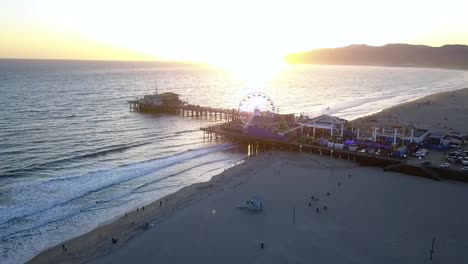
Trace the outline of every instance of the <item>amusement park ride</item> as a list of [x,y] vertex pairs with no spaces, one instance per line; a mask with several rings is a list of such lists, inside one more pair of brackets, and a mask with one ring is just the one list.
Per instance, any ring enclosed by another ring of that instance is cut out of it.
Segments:
[[255,117],[264,117],[273,118],[274,114],[275,114],[275,110],[278,111],[270,97],[264,93],[260,92],[256,92],[254,93],[250,93],[243,97],[239,104],[238,110],[240,118],[244,125],[243,128],[245,129],[251,125]]

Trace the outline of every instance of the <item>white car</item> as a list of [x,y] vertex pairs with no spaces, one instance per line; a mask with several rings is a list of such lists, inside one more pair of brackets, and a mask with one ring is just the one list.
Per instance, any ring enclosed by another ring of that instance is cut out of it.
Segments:
[[429,150],[425,149],[421,149],[419,150],[412,155],[414,155],[418,157],[425,157],[428,153],[429,155]]
[[440,167],[443,168],[449,168],[450,166],[450,164],[448,163],[444,163],[440,164]]
[[466,166],[461,169],[464,171],[468,171],[468,166]]

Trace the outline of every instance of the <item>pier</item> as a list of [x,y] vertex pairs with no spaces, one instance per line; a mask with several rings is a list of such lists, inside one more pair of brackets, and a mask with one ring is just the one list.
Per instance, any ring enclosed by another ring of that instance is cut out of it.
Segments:
[[407,163],[405,159],[401,159],[388,156],[383,156],[362,152],[352,151],[344,149],[338,149],[312,144],[305,144],[292,141],[281,141],[265,138],[252,136],[223,129],[226,124],[219,124],[201,128],[204,134],[204,139],[213,140],[226,140],[239,142],[250,146],[250,155],[254,156],[261,151],[276,150],[290,151],[308,153],[312,155],[327,156],[331,158],[347,160],[357,163],[361,166],[373,166],[380,167],[385,171],[392,171],[439,181],[443,179],[468,182],[468,178],[465,172],[453,170],[448,170],[437,167],[415,165]]
[[174,106],[157,106],[145,103],[138,100],[130,100],[128,102],[130,106],[130,110],[135,112],[156,113],[163,113],[179,115],[184,117],[199,118],[208,118],[213,119],[216,121],[224,121],[228,122],[236,120],[239,118],[239,114],[238,110],[234,109],[227,109],[219,108],[205,107],[197,105],[185,104]]
[[239,119],[239,111],[236,109],[232,109],[216,108],[197,105],[189,104],[179,99],[179,95],[174,93],[165,93],[161,94],[146,95],[145,97],[126,101],[129,105],[130,111],[159,114],[162,113],[179,115],[184,117],[199,118],[208,118],[213,119],[216,121],[223,121],[230,122]]
[[[128,101],[131,111],[149,113],[167,113],[192,118],[203,118],[223,122],[207,127],[201,128],[204,139],[213,140],[229,140],[249,145],[249,155],[254,155],[261,150],[273,149],[302,152],[328,156],[332,158],[349,160],[357,163],[362,166],[377,166],[389,171],[394,171],[439,180],[443,178],[468,182],[468,173],[456,170],[451,170],[408,162],[409,158],[423,141],[429,137],[430,130],[419,129],[412,127],[397,126],[391,127],[355,127],[346,120],[326,115],[317,116],[312,118],[290,114],[283,114],[275,113],[275,108],[271,99],[267,95],[260,93],[249,94],[242,99],[238,109],[225,109],[189,104],[179,99],[179,95],[174,93],[165,93],[161,94],[157,93]],[[241,107],[248,105],[261,99],[271,108],[261,111],[257,108],[251,113],[252,106],[241,111]]]
[[[379,156],[367,153],[357,152],[341,149],[334,149],[323,146],[310,144],[303,144],[291,141],[280,141],[272,139],[257,137],[239,133],[224,130],[222,124],[220,125],[216,125],[200,128],[204,133],[204,138],[213,139],[231,140],[247,144],[252,144],[255,146],[254,150],[258,148],[265,149],[275,149],[289,151],[301,152],[320,155],[321,156],[330,156],[328,157],[353,161],[366,166],[392,166],[404,164],[404,160],[399,159],[388,156]],[[255,151],[253,151],[253,155],[255,155]]]

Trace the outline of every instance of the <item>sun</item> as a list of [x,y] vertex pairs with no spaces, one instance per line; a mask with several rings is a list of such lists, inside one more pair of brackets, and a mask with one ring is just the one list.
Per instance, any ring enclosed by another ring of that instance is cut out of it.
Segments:
[[267,81],[271,80],[280,72],[285,69],[287,65],[281,56],[277,56],[254,54],[247,56],[246,57],[244,52],[243,55],[233,56],[225,57],[227,56],[221,56],[216,59],[208,60],[211,63],[229,72],[235,78],[245,83],[249,87],[263,87]]

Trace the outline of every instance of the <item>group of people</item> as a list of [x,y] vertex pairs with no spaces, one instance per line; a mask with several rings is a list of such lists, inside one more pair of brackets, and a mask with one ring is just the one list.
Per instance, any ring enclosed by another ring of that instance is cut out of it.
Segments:
[[[326,205],[324,206],[322,207],[324,208],[317,207],[316,209],[316,213],[320,213],[321,211],[322,210],[327,211],[327,209],[328,209]],[[313,195],[312,194],[311,199],[314,202],[319,202],[319,199]],[[310,201],[308,204],[309,207],[312,207],[312,203]],[[327,196],[330,196],[330,194],[331,193],[327,192]]]
[[[114,237],[111,238],[112,244],[117,244],[118,240],[118,238]],[[68,250],[67,246],[64,244],[62,244],[62,252],[67,252]],[[149,223],[147,222],[146,221],[142,228],[149,229]],[[141,211],[144,211],[145,209],[144,205],[143,207],[141,207]],[[140,209],[138,206],[136,212],[138,213],[140,210]],[[166,197],[165,199],[166,203],[168,202],[168,198]],[[133,221],[129,223],[132,225],[135,223]],[[160,202],[160,206],[162,206],[162,199]],[[127,217],[128,215],[126,212],[124,216]]]
[[[143,226],[144,229],[149,229],[149,224],[150,223],[146,222],[145,223]],[[112,243],[115,244],[118,242],[118,239],[114,237],[112,237]],[[141,211],[144,211],[145,209],[144,205],[143,207],[141,207]],[[160,206],[161,208],[163,202],[161,199],[160,202]],[[140,210],[140,209],[138,206],[136,212],[138,213]],[[165,200],[167,204],[168,201],[168,198],[166,196]],[[135,223],[133,221],[129,223],[132,225]],[[129,216],[127,215],[129,214],[125,213],[125,217]]]

